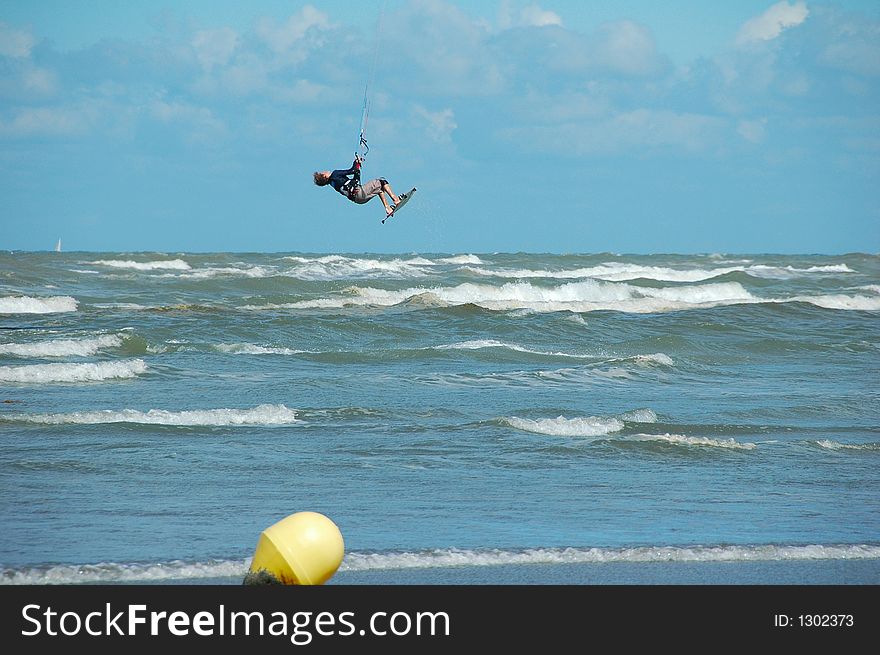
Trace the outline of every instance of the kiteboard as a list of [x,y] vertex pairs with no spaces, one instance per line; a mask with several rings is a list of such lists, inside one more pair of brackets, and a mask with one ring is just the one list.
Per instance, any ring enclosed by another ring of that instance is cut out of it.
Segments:
[[416,191],[416,189],[414,186],[409,192],[399,195],[399,201],[394,207],[391,212],[387,214],[385,218],[381,220],[383,224],[405,205],[412,197]]

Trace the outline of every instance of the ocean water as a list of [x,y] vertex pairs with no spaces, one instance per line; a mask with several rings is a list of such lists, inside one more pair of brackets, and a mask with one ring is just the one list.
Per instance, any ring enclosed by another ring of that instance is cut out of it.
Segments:
[[0,252],[0,583],[241,580],[261,530],[293,512],[321,511],[337,523],[346,541],[344,573],[488,566],[725,562],[862,561],[860,582],[880,582],[880,256],[863,254],[834,255],[400,254]]

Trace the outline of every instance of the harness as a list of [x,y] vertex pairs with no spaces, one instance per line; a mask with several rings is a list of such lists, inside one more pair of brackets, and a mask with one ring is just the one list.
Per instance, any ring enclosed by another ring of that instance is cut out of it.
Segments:
[[352,178],[347,181],[342,187],[342,189],[349,200],[354,200],[360,186],[360,172],[362,160],[359,156],[356,156],[354,164],[354,172]]

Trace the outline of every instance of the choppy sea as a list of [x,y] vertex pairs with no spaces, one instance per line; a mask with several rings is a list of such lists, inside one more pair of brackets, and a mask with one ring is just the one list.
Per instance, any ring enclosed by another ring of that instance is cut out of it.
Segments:
[[262,529],[298,510],[322,511],[339,526],[347,547],[341,571],[397,571],[464,566],[581,563],[858,560],[870,563],[863,583],[880,582],[880,256],[864,254],[833,255],[397,254],[79,252],[2,252],[0,270],[0,583],[40,583],[241,580]]

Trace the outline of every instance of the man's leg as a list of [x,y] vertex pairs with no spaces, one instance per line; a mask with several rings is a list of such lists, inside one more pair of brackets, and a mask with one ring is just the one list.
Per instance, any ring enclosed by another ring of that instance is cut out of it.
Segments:
[[379,191],[378,195],[385,208],[386,214],[390,214],[392,212],[392,208],[385,196],[385,192]]
[[[399,203],[400,201],[399,197],[394,193],[390,185],[387,181],[383,179],[381,189],[386,193],[387,193],[395,205]],[[383,203],[386,204],[387,209],[387,203],[383,199]],[[380,197],[382,195],[380,192]]]

